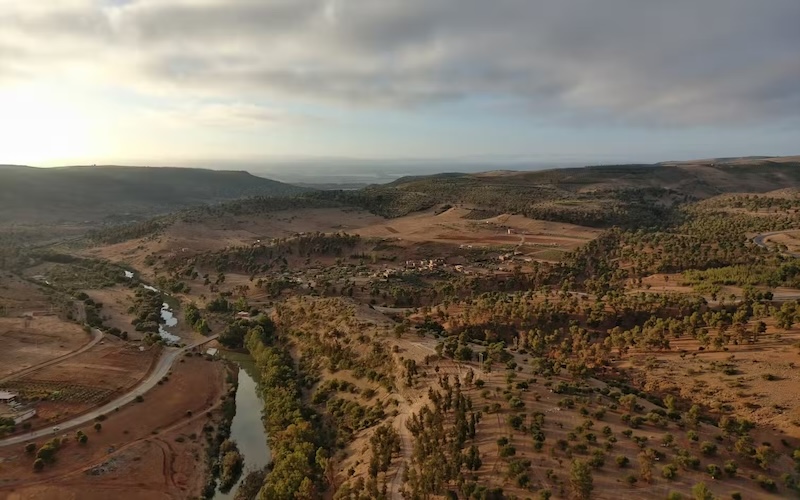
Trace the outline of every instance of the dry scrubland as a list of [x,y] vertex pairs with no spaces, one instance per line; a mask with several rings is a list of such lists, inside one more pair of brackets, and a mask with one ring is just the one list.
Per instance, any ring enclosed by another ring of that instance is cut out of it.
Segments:
[[220,251],[230,247],[252,245],[275,238],[285,238],[304,233],[325,232],[340,232],[360,235],[366,238],[396,239],[404,246],[422,243],[436,243],[482,247],[492,246],[512,248],[517,247],[527,256],[544,260],[553,260],[593,239],[599,234],[599,230],[576,225],[531,219],[523,216],[508,214],[486,218],[474,219],[468,218],[473,208],[451,208],[443,212],[435,210],[392,219],[383,218],[362,210],[326,208],[283,211],[256,216],[233,216],[215,217],[196,222],[178,222],[168,227],[163,233],[108,246],[86,250],[86,255],[124,263],[146,272],[149,266],[144,262],[148,255],[173,256],[193,255],[197,253]]
[[[247,200],[102,231],[26,254],[0,247],[3,265],[14,271],[0,278],[0,384],[38,409],[31,428],[50,427],[135,388],[171,349],[156,336],[161,300],[169,300],[180,323],[173,330],[186,344],[219,335],[209,346],[251,350],[260,373],[274,470],[245,498],[408,499],[643,498],[774,498],[796,496],[800,479],[800,407],[796,364],[800,362],[800,273],[790,255],[800,242],[797,189],[773,189],[792,184],[786,162],[770,177],[731,161],[731,172],[708,163],[515,173],[504,172],[406,179],[356,192],[317,193],[289,202]],[[34,457],[20,445],[0,447],[0,497],[27,499],[70,498],[192,498],[205,496],[230,408],[224,363],[183,355],[166,378],[139,401],[108,414],[97,431],[91,423],[69,431],[55,461],[34,472]],[[81,325],[84,321],[105,332],[101,340]],[[766,249],[753,244],[753,237],[766,233]],[[144,295],[142,283],[165,291]],[[75,430],[87,433],[88,443],[78,443]]]
[[[542,376],[530,368],[531,356],[511,351],[515,369],[495,365],[488,371],[475,362],[460,362],[435,356],[437,340],[413,330],[397,335],[397,324],[371,309],[340,299],[289,301],[278,310],[278,325],[294,331],[293,356],[314,365],[309,370],[320,378],[309,390],[309,395],[326,394],[324,400],[341,399],[357,406],[382,408],[382,416],[349,438],[335,456],[337,462],[335,483],[341,487],[370,476],[371,438],[383,422],[397,430],[403,446],[384,475],[389,492],[398,493],[403,487],[402,475],[412,462],[414,437],[405,424],[429,402],[430,389],[445,392],[440,381],[446,377],[450,385],[461,383],[461,391],[483,415],[473,441],[479,451],[483,466],[471,477],[487,487],[501,487],[506,495],[532,496],[528,485],[551,491],[555,498],[570,497],[569,468],[572,458],[600,461],[593,473],[595,498],[661,498],[671,491],[689,491],[696,483],[705,481],[716,496],[723,499],[738,491],[745,499],[770,496],[749,478],[764,474],[764,469],[744,460],[733,448],[737,438],[707,423],[687,424],[662,419],[656,426],[646,419],[634,428],[624,419],[630,416],[648,417],[660,407],[634,397],[635,410],[620,405],[618,390],[592,377],[576,384],[570,375]],[[646,370],[631,370],[650,393],[678,393],[686,401],[709,403],[713,409],[737,399],[743,405],[736,407],[764,426],[758,427],[758,442],[800,444],[800,422],[791,417],[797,410],[796,377],[788,364],[800,357],[795,346],[799,332],[783,336],[779,341],[766,340],[756,348],[742,346],[725,352],[696,353],[697,344],[676,341],[674,349],[694,351],[687,356],[661,352],[640,353],[616,365],[619,370],[647,364]],[[319,346],[343,344],[356,362],[355,370],[334,368]],[[737,380],[767,407],[768,413],[748,411],[748,399],[724,390],[726,380]],[[380,378],[388,373],[403,379],[411,359],[419,367],[411,385],[400,381],[388,391]],[[732,461],[738,468],[723,481],[715,481],[706,470],[710,464],[722,467]],[[676,462],[682,449],[700,465],[683,465],[670,469],[671,479],[664,479],[664,467]],[[546,438],[538,449],[529,427],[536,418]],[[735,378],[718,375],[724,361],[743,369]],[[792,471],[792,461],[783,459],[772,465],[772,470]],[[524,470],[526,488],[517,486],[515,469]],[[391,353],[391,363],[381,362],[376,353]],[[764,373],[775,373],[776,381],[764,381]],[[784,350],[788,351],[779,358],[768,353]],[[332,382],[345,389],[329,390]],[[324,413],[326,406],[322,402],[316,406]],[[709,442],[715,451],[703,451]],[[779,406],[793,412],[774,411]]]

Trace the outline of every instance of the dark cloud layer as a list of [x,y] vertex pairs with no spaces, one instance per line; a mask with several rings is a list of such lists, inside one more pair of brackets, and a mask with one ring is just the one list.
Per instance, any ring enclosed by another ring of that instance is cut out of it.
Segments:
[[103,5],[79,0],[28,3],[0,0],[1,14],[8,19],[0,36],[0,83],[11,78],[84,67],[103,78],[151,92],[194,92],[223,99],[238,96],[308,98],[355,106],[404,107],[472,99],[499,100],[532,112],[573,117],[606,116],[633,123],[727,125],[796,118],[800,109],[800,3],[796,0],[673,0],[662,2],[635,0],[379,0],[337,0],[205,1],[145,0]]

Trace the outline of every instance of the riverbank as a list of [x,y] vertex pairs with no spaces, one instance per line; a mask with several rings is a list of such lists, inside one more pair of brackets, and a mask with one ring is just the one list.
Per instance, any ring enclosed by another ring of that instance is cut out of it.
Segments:
[[235,414],[231,422],[229,439],[236,442],[240,452],[244,458],[244,465],[242,474],[229,491],[223,493],[218,487],[213,498],[217,500],[233,500],[249,472],[262,469],[270,462],[271,456],[267,441],[268,439],[261,416],[264,403],[258,386],[259,374],[254,361],[248,354],[230,351],[223,351],[223,357],[237,365],[237,388],[235,396]]

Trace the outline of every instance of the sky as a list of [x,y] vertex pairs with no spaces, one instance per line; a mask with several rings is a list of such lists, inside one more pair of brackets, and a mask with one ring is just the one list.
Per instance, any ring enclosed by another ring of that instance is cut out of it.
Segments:
[[800,3],[796,0],[557,0],[35,0],[0,0],[0,162],[45,166],[80,163],[195,164],[276,161],[287,158],[440,159],[490,162],[495,158],[579,162],[652,161],[727,156],[800,154]]

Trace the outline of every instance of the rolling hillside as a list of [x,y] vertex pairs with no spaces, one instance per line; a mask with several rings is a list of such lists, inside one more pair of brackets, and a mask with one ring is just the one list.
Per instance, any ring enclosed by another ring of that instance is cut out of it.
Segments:
[[476,218],[502,213],[519,213],[535,218],[597,226],[619,225],[624,226],[656,225],[665,219],[667,209],[678,203],[729,193],[760,193],[800,186],[800,157],[759,158],[719,159],[640,165],[613,165],[558,169],[531,172],[499,171],[470,174],[453,173],[401,178],[387,185],[373,186],[357,191],[322,192],[309,194],[314,197],[323,197],[358,206],[388,217],[400,216],[443,203],[470,205],[476,209]]
[[218,202],[251,196],[292,196],[308,190],[303,188],[255,176],[243,171],[221,171],[198,169],[161,167],[157,168],[118,166],[86,166],[51,168],[47,169],[8,165],[0,167],[0,222],[6,223],[108,221],[135,219],[191,206]]

